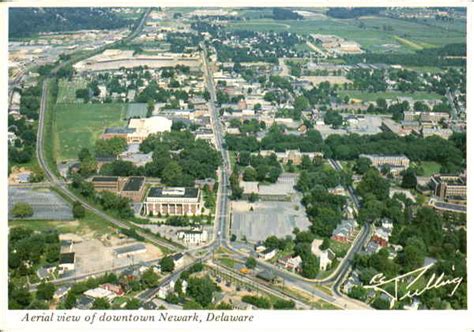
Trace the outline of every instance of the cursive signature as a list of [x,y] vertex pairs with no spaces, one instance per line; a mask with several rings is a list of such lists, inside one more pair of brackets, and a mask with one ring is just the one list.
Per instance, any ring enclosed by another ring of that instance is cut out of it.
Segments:
[[[423,288],[413,288],[414,284],[423,276],[427,273],[427,271],[435,264],[433,263],[428,265],[406,273],[402,275],[386,280],[386,277],[381,273],[374,275],[370,281],[369,285],[365,285],[364,288],[379,291],[387,295],[390,299],[390,309],[394,306],[397,301],[401,301],[407,298],[411,298],[422,295],[422,294],[431,289],[435,289],[450,285],[455,285],[449,296],[453,295],[461,284],[463,280],[462,276],[451,279],[445,279],[444,272],[438,276],[434,273],[432,274]],[[406,285],[406,293],[399,297],[399,292],[400,282],[404,279],[411,276],[415,278]],[[393,294],[380,287],[386,285],[394,283],[394,290]]]

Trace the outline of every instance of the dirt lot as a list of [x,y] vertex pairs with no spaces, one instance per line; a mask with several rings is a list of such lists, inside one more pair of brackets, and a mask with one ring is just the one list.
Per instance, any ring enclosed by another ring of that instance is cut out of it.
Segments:
[[137,254],[119,258],[115,254],[114,249],[123,245],[137,243],[130,239],[119,239],[115,237],[112,237],[108,239],[89,239],[72,234],[73,236],[65,236],[65,238],[75,239],[74,241],[82,240],[82,241],[74,244],[72,249],[76,254],[76,261],[75,272],[77,275],[97,272],[109,269],[126,266],[132,264],[136,264],[140,262],[148,261],[160,258],[162,255],[161,251],[156,247],[150,244],[145,244],[147,251],[144,253]]

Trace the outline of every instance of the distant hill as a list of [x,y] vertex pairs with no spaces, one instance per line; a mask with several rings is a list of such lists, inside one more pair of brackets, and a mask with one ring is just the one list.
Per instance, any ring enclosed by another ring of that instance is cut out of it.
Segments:
[[9,38],[26,37],[42,32],[51,32],[70,31],[86,29],[115,29],[125,27],[133,23],[132,21],[123,18],[117,15],[108,8],[11,8],[9,11]]

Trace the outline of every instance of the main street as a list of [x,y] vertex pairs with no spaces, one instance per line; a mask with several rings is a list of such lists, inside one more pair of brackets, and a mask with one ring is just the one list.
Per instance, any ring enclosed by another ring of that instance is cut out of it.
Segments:
[[[349,298],[340,293],[339,288],[351,264],[353,257],[360,251],[370,235],[370,230],[368,226],[364,225],[355,241],[335,272],[328,277],[323,279],[306,279],[300,276],[281,269],[269,263],[258,260],[256,265],[260,268],[272,271],[276,275],[282,278],[287,285],[293,285],[310,293],[314,296],[318,297],[326,301],[337,304],[342,307],[357,309],[368,309],[367,305],[363,303]],[[223,166],[220,171],[221,182],[219,183],[222,193],[218,196],[216,214],[216,223],[219,230],[217,237],[213,242],[213,248],[217,249],[220,245],[244,259],[250,256],[234,248],[229,240],[229,234],[228,225],[230,225],[230,215],[228,189],[229,191],[229,180],[232,170],[228,151],[224,148],[223,130],[216,104],[217,100],[215,87],[211,70],[210,69],[207,51],[205,45],[201,43],[202,54],[206,84],[210,97],[210,101],[209,105],[211,114],[211,121],[215,135],[216,145],[221,154],[223,162]],[[314,286],[321,285],[330,285],[334,285],[332,289],[334,296],[330,296],[323,291],[319,290]],[[348,187],[350,196],[357,208],[360,208],[360,203],[354,192],[353,187]]]

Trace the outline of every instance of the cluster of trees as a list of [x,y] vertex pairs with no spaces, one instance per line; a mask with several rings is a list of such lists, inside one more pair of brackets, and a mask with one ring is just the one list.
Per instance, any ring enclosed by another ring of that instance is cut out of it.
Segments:
[[[421,278],[420,285],[425,285],[428,281],[427,276],[434,272],[439,276],[444,272],[444,279],[466,278],[466,233],[464,229],[454,226],[453,222],[458,225],[464,224],[466,218],[454,217],[449,214],[438,214],[429,208],[419,208],[414,217],[407,213],[407,217],[394,222],[394,229],[389,242],[401,245],[403,249],[394,260],[390,259],[388,249],[382,249],[376,254],[368,256],[364,255],[355,256],[354,265],[360,272],[360,279],[366,285],[375,274],[382,273],[388,278],[406,273],[423,266],[425,257],[431,257],[437,259],[434,267],[428,272],[426,277]],[[437,288],[423,293],[420,298],[422,303],[431,309],[445,309],[449,307],[456,309],[466,308],[466,283],[463,282],[453,295],[449,295],[455,286]],[[365,300],[366,293],[360,289],[355,289],[348,295]],[[397,304],[398,309],[409,303],[405,300]],[[403,295],[406,290],[403,286],[399,288],[399,297]],[[383,303],[373,303],[375,307]]]
[[278,152],[289,150],[299,150],[302,152],[314,152],[321,151],[323,143],[322,137],[318,131],[310,129],[305,135],[298,136],[285,134],[284,126],[273,125],[269,130],[266,136],[261,140],[261,149],[274,150]]
[[465,155],[451,139],[447,141],[439,137],[431,137],[423,138],[412,135],[400,137],[392,133],[386,132],[371,136],[365,135],[362,136],[354,134],[344,136],[334,135],[330,135],[325,141],[326,148],[325,155],[339,160],[354,160],[361,154],[383,154],[390,155],[405,154],[411,161],[435,161],[441,164],[443,173],[456,173],[465,167]]
[[173,101],[171,100],[177,101],[181,100],[187,103],[189,99],[189,95],[186,91],[179,89],[167,90],[163,88],[159,87],[156,81],[153,80],[149,82],[147,87],[135,97],[135,102],[142,103],[146,103],[151,100],[158,103],[165,103]]
[[24,89],[21,93],[20,109],[20,113],[27,118],[16,120],[11,116],[9,116],[8,121],[9,126],[8,130],[16,134],[18,138],[14,141],[13,145],[9,145],[9,151],[8,156],[10,161],[16,163],[26,163],[30,162],[34,154],[36,142],[36,132],[34,126],[27,120],[36,120],[38,119],[41,95],[41,90],[40,86],[35,86]]
[[10,38],[14,38],[25,37],[37,34],[41,32],[49,32],[68,31],[98,29],[104,29],[109,30],[123,28],[131,25],[132,21],[113,12],[112,8],[99,8],[92,7],[88,8],[46,8],[40,11],[34,8],[14,8],[10,11],[9,30],[9,34]]
[[125,138],[121,137],[114,137],[109,139],[98,139],[95,143],[95,152],[96,156],[103,157],[108,157],[112,156],[115,157],[127,149],[127,143]]
[[266,181],[271,183],[275,183],[280,175],[282,171],[281,167],[275,155],[274,154],[265,158],[260,155],[254,156],[251,155],[247,160],[248,152],[242,152],[239,156],[239,165],[245,166],[243,173],[243,179],[246,181],[257,181],[262,182]]
[[294,11],[282,8],[273,8],[272,13],[273,15],[273,19],[278,20],[302,20],[303,18],[304,17],[299,14],[294,12]]
[[369,53],[360,55],[347,55],[343,57],[347,64],[357,64],[365,61],[366,63],[371,64],[384,63],[390,65],[397,64],[407,66],[430,66],[439,67],[460,66],[465,67],[467,61],[461,57],[466,55],[466,43],[457,43],[455,44],[449,44],[439,48],[428,48],[411,53]]
[[246,119],[242,121],[238,119],[232,119],[230,122],[230,127],[235,128],[239,128],[241,134],[243,135],[254,134],[266,128],[266,126],[265,122],[261,121],[260,122],[256,119],[249,119],[251,120]]
[[145,153],[153,152],[153,161],[145,165],[145,174],[148,176],[160,177],[164,184],[172,186],[192,186],[195,179],[215,178],[217,169],[221,162],[220,154],[207,142],[203,140],[195,140],[191,132],[187,131],[175,131],[149,136],[140,146],[140,150]]
[[370,92],[386,91],[387,87],[387,83],[385,81],[385,74],[384,70],[355,69],[353,69],[347,74],[347,78],[353,81],[352,85],[355,89],[363,91]]
[[30,204],[29,204],[25,202],[19,202],[14,205],[11,211],[13,217],[18,218],[24,218],[33,216],[33,209]]
[[96,192],[92,184],[84,180],[79,176],[75,175],[77,176],[73,176],[71,185],[77,192],[90,201],[99,204],[104,210],[109,211],[115,214],[121,218],[130,218],[134,216],[133,210],[130,205],[130,199],[120,196],[112,192],[105,191],[101,192]]
[[57,263],[59,259],[60,249],[60,245],[58,233],[53,230],[35,232],[30,229],[21,227],[12,227],[9,233],[8,260],[9,276],[10,280],[9,285],[9,309],[41,308],[43,309],[48,308],[42,300],[48,300],[51,291],[50,286],[39,284],[38,289],[37,300],[34,300],[27,285],[23,283],[26,277],[35,277],[36,271],[41,264],[45,262],[51,264]]
[[357,18],[363,16],[374,16],[378,15],[384,8],[375,8],[371,7],[361,8],[349,8],[338,7],[334,8],[331,8],[326,11],[326,15],[332,17],[342,19],[348,19]]
[[324,123],[333,127],[331,128],[339,128],[343,123],[343,118],[340,114],[339,112],[330,110],[326,112],[324,116]]

